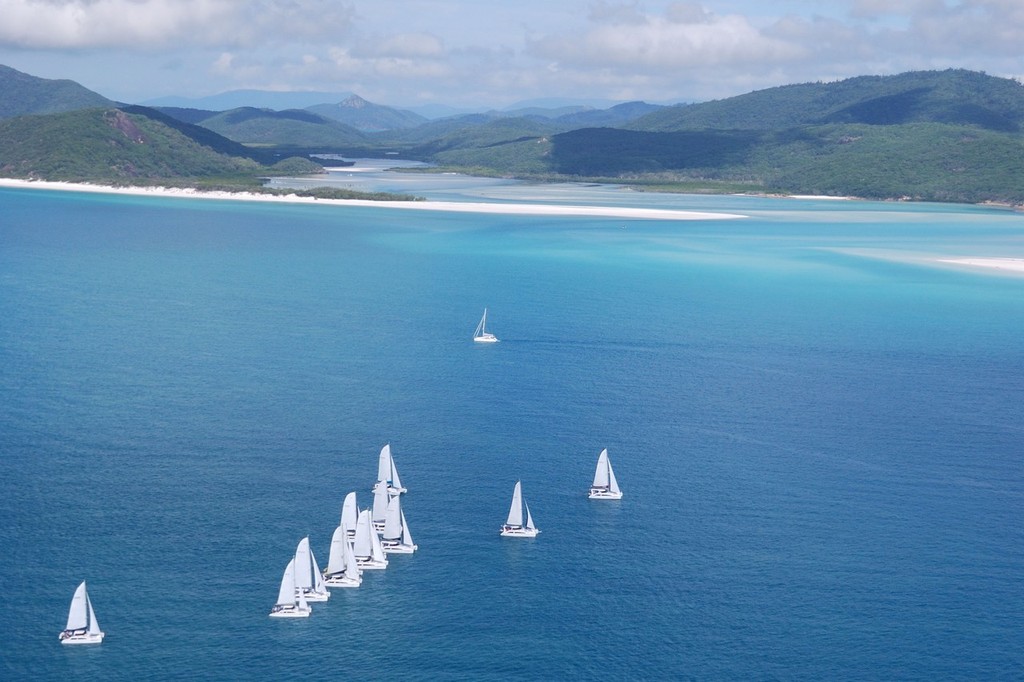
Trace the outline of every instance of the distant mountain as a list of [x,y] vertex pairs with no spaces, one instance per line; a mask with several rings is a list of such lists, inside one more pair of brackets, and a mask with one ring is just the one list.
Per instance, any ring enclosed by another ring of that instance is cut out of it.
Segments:
[[623,126],[642,117],[665,108],[664,106],[642,102],[627,102],[605,109],[589,109],[560,116],[556,119],[559,124],[574,127],[618,127]]
[[340,122],[364,132],[412,128],[424,123],[429,119],[412,112],[372,103],[355,94],[335,104],[321,104],[305,107],[306,110]]
[[[154,110],[141,107],[93,108],[55,114],[23,116],[0,121],[0,175],[52,180],[128,182],[191,180],[215,178],[248,179],[255,184],[257,176],[271,172],[270,157],[261,157],[262,152],[247,149],[210,131],[176,121]],[[314,173],[318,166],[308,161],[297,160],[289,163],[295,172]]]
[[202,126],[232,140],[246,144],[273,145],[296,147],[319,147],[324,151],[363,142],[364,135],[352,127],[309,111],[300,109],[280,111],[243,107],[216,114],[201,121]]
[[0,64],[0,119],[30,114],[45,114],[69,111],[92,107],[115,106],[112,101],[70,80],[52,80],[35,77]]
[[157,110],[177,120],[184,122],[198,125],[203,121],[221,113],[222,112],[218,111],[180,107],[159,106],[150,108]]
[[662,109],[629,124],[630,129],[657,132],[709,129],[771,130],[796,126],[835,123],[893,125],[922,122],[974,125],[993,130],[1017,131],[1024,120],[1024,87],[1016,81],[965,70],[911,72],[892,76],[863,76],[830,83],[809,83],[776,87],[721,100]]
[[300,109],[321,103],[341,101],[351,94],[309,91],[284,92],[248,89],[232,91],[203,97],[193,98],[174,96],[163,97],[145,101],[141,104],[154,107],[173,107],[225,111],[242,107],[265,108],[277,110]]

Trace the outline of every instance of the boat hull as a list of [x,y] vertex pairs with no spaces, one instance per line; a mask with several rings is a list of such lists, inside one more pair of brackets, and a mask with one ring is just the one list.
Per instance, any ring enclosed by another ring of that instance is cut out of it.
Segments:
[[531,538],[536,537],[540,531],[534,527],[533,529],[522,527],[503,527],[500,532],[500,535],[504,537],[522,537]]
[[588,496],[589,499],[604,499],[617,500],[622,499],[623,495],[622,492],[612,492],[606,489],[590,489]]
[[273,610],[269,615],[270,617],[279,618],[305,618],[310,616],[312,609],[309,608],[303,609],[293,606],[289,606]]
[[474,337],[474,342],[479,343],[497,343],[500,339],[490,334],[486,334],[488,335]]
[[[307,591],[302,594],[307,602],[325,602],[329,600],[330,596],[330,592],[324,592],[320,593],[311,591]],[[296,593],[296,597],[300,596],[298,590]]]
[[337,578],[326,578],[324,582],[327,587],[334,588],[356,588],[361,585],[362,579],[351,579],[343,577]]
[[73,635],[66,637],[62,636],[60,640],[62,644],[70,645],[87,644],[98,644],[102,642],[105,635],[102,631],[98,633]]
[[376,561],[372,560],[364,561],[357,559],[357,567],[362,570],[382,570],[387,568],[387,561]]
[[412,554],[418,549],[418,545],[392,545],[390,546],[385,544],[383,547],[383,551],[387,554]]

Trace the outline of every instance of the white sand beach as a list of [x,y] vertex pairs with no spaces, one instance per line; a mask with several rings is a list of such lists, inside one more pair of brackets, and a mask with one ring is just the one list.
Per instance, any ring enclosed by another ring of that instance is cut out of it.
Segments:
[[192,188],[144,187],[118,187],[78,183],[8,179],[0,178],[0,187],[4,187],[147,196],[288,203],[307,203],[321,205],[358,206],[412,210],[528,215],[610,217],[631,219],[680,221],[689,220],[716,220],[745,218],[743,215],[682,210],[605,206],[582,206],[547,204],[424,201],[390,201],[323,199],[293,195],[277,195],[243,192],[203,191]]
[[1024,273],[1024,258],[961,258],[959,259],[938,259],[938,262],[959,265],[1008,271]]

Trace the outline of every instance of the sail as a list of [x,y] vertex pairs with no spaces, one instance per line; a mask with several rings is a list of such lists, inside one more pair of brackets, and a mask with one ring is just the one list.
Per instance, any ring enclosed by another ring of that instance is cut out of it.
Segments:
[[84,580],[78,587],[75,592],[70,606],[66,630],[76,630],[85,629],[88,624],[88,608],[87,604],[88,598],[86,587]]
[[386,514],[389,502],[388,484],[379,482],[374,489],[374,498],[372,510],[372,519],[374,523],[384,523],[386,520]]
[[354,580],[358,580],[360,575],[360,570],[357,565],[355,556],[351,544],[345,541],[345,577]]
[[529,508],[528,504],[524,502],[526,508],[526,512],[527,518],[526,528],[531,530],[535,529],[535,526]]
[[473,334],[474,338],[482,336],[487,332],[485,328],[486,324],[487,309],[485,307],[483,315],[476,328]]
[[386,565],[387,562],[380,538],[377,533],[371,531],[371,557],[376,562],[381,562]]
[[309,611],[310,609],[306,598],[305,593],[300,591],[297,596],[297,598],[293,596],[293,604],[297,602],[297,606],[299,611]]
[[315,555],[311,550],[310,555],[313,572],[313,592],[320,594],[327,594],[328,592],[322,573],[315,559]]
[[88,633],[91,635],[96,635],[100,633],[100,629],[90,598],[86,594],[86,599],[88,607],[88,616],[89,622]]
[[512,526],[522,526],[522,504],[521,481],[517,481],[515,485],[512,501],[507,519],[506,524]]
[[344,501],[340,520],[340,524],[346,526],[349,530],[354,530],[356,526],[358,515],[356,496],[356,492],[349,492],[346,496]]
[[609,485],[609,476],[610,466],[607,449],[603,449],[599,456],[592,487],[597,488],[607,488]]
[[387,506],[384,529],[382,536],[384,540],[392,540],[397,541],[401,536],[401,519],[402,511],[400,505],[400,496],[393,496]]
[[387,482],[391,481],[392,463],[390,444],[386,444],[380,451],[378,467],[378,473],[377,480]]
[[407,524],[406,519],[404,515],[404,510],[402,510],[401,513],[402,539],[401,544],[409,546],[413,546],[414,544],[412,537]]
[[297,547],[294,562],[294,580],[297,588],[313,588],[312,563],[308,536],[301,540]]
[[374,534],[370,527],[370,512],[364,509],[359,515],[356,530],[354,546],[354,554],[358,557],[369,557],[372,553],[372,536]]
[[288,564],[283,575],[276,604],[280,606],[292,605],[295,603],[296,593],[294,571],[294,557]]
[[393,456],[391,459],[391,471],[390,473],[391,477],[390,479],[392,487],[400,491],[404,490],[399,476],[397,470]]
[[327,575],[334,575],[340,573],[344,570],[345,562],[345,547],[347,540],[346,525],[341,525],[337,527],[332,536],[327,567],[326,570]]
[[617,494],[621,492],[618,485],[618,484],[613,470],[609,459],[608,464],[609,491]]

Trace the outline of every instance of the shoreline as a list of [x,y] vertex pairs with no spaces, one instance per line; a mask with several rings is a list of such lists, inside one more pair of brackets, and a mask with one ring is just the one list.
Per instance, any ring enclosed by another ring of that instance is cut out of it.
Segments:
[[215,199],[219,200],[389,208],[416,210],[481,213],[486,214],[566,216],[623,218],[650,220],[726,220],[746,218],[740,214],[707,212],[683,210],[624,207],[514,203],[424,201],[380,201],[361,199],[324,199],[294,195],[274,195],[249,192],[205,191],[193,188],[145,187],[124,187],[53,181],[0,178],[0,187],[43,190],[196,199]]

